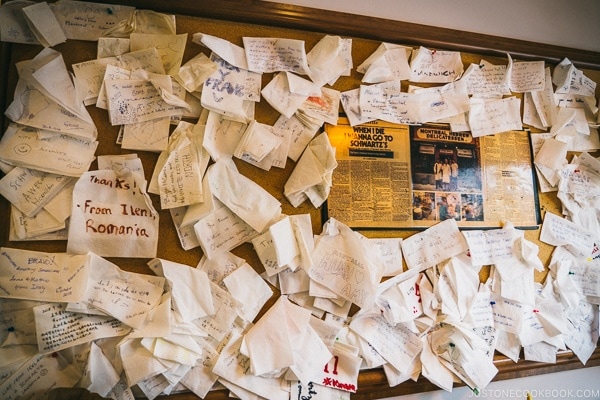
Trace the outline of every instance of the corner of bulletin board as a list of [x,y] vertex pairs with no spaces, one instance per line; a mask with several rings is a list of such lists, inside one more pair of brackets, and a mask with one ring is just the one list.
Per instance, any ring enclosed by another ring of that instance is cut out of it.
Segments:
[[[183,63],[201,52],[207,53],[207,49],[191,42],[193,33],[202,32],[228,40],[241,46],[243,36],[269,37],[281,37],[304,40],[307,49],[312,48],[330,30],[337,30],[340,36],[353,37],[352,53],[354,65],[358,65],[384,41],[396,42],[394,27],[372,25],[379,35],[390,35],[390,40],[371,34],[363,36],[364,31],[358,31],[348,26],[347,16],[328,12],[316,17],[309,9],[271,4],[267,2],[226,0],[220,3],[215,1],[205,1],[197,5],[190,1],[182,1],[177,6],[158,2],[110,1],[106,3],[127,4],[177,15],[177,33],[189,33]],[[268,173],[239,160],[235,160],[240,172],[258,182],[282,203],[282,212],[286,214],[310,213],[314,234],[322,232],[322,211],[306,204],[293,208],[283,195],[283,186],[295,166],[289,161],[285,169],[273,169]],[[361,371],[356,399],[373,399],[435,390],[439,389],[423,378],[415,382],[407,382],[390,389],[382,369]],[[0,59],[0,106],[3,111],[12,99],[17,79],[15,64],[19,61],[31,59],[40,51],[40,47],[0,42]],[[494,380],[515,378],[583,367],[574,355],[569,352],[558,355],[556,365],[545,365],[524,361],[515,364],[505,358],[497,357],[498,374]],[[197,265],[202,255],[200,251],[185,251],[181,247],[167,210],[161,210],[160,215],[160,239],[157,257],[167,258],[188,265]],[[66,251],[66,242],[10,242],[8,218],[11,206],[3,197],[0,201],[0,245],[39,251],[57,252]],[[95,107],[87,107],[98,128],[100,144],[96,155],[129,153],[115,143],[119,127],[110,125],[104,111]],[[54,47],[63,55],[67,65],[96,58],[95,42],[69,41]],[[487,54],[461,52],[465,66],[480,62],[481,58],[496,64],[506,64],[506,58],[501,51],[491,49]],[[554,193],[539,193],[539,202],[542,218],[545,212],[560,214],[561,204]],[[539,256],[544,265],[548,265],[553,247],[539,241],[539,229],[525,230],[525,237],[539,246]],[[134,272],[151,273],[144,259],[109,259],[122,268]],[[264,270],[250,244],[245,244],[233,251],[260,272]],[[257,105],[256,119],[265,124],[273,124],[280,115],[263,101]],[[359,87],[362,77],[354,67],[350,76],[340,78],[333,88],[343,91]],[[370,230],[362,232],[369,237],[408,237],[415,232],[403,230]],[[583,68],[584,72],[596,82],[600,82],[600,55],[592,55],[591,68]],[[152,173],[158,155],[147,152],[138,152],[147,174]],[[598,348],[586,366],[600,366],[600,352]],[[225,391],[210,393],[208,399],[227,399]],[[445,30],[439,40],[449,41],[457,32]],[[64,389],[60,398],[84,398]],[[196,397],[190,394],[177,394],[169,397],[175,399],[191,399]],[[360,23],[381,23],[382,20],[357,17]],[[427,28],[422,37],[430,42],[420,44],[432,46],[437,39],[428,38]],[[398,43],[418,47],[418,38]],[[536,273],[536,281],[543,281],[548,270]],[[265,14],[269,10],[282,15],[282,20],[273,22],[277,15]],[[483,268],[480,277],[482,281],[486,279],[490,269]],[[271,79],[271,74],[263,74],[263,86]],[[2,136],[8,122],[2,114]],[[153,197],[157,210],[160,210],[158,198]],[[330,18],[330,24],[326,26],[323,21]],[[408,28],[395,27],[401,32]],[[207,17],[193,16],[204,13]],[[597,89],[596,97],[600,96],[600,89]],[[323,29],[314,28],[320,23]],[[403,82],[403,92],[408,84]],[[266,24],[257,23],[261,18]],[[90,169],[97,168],[95,162]],[[292,22],[286,24],[286,17]]]

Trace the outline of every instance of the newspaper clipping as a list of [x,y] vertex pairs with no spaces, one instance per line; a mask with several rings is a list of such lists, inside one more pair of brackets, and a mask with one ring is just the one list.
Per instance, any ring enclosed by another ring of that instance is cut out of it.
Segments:
[[378,120],[361,125],[350,126],[344,117],[335,125],[325,124],[325,130],[335,148],[338,165],[333,174],[333,183],[326,207],[327,218],[332,217],[354,228],[423,229],[453,217],[462,228],[498,228],[509,222],[520,228],[537,228],[540,218],[529,136],[527,131],[509,131],[494,135],[475,138],[468,132],[452,132],[448,124],[398,125]]

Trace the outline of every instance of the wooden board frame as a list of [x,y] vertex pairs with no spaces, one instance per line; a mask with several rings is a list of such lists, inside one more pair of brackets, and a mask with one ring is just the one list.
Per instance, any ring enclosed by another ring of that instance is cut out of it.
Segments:
[[[220,20],[331,34],[417,46],[422,46],[473,53],[483,56],[505,57],[508,52],[514,58],[525,60],[543,60],[550,64],[555,64],[565,57],[569,58],[577,67],[600,71],[600,52],[596,52],[481,34],[384,19],[256,0],[181,0],[174,2],[151,0],[103,0],[98,3],[130,5],[161,12]],[[409,381],[392,388],[388,384],[382,369],[374,369],[361,372],[358,383],[358,391],[351,399],[374,399],[430,391],[440,389],[422,377],[416,382]],[[497,356],[495,362],[499,370],[495,381],[576,369],[584,367],[572,352],[566,351],[558,354],[556,365],[522,361],[515,363],[503,356]],[[15,67],[11,63],[12,44],[1,42],[0,47],[0,109],[4,111],[12,96],[8,89],[15,87],[7,82],[10,69]],[[54,399],[84,399],[97,397],[76,390],[58,389],[53,394]],[[598,346],[585,367],[600,366],[600,348]],[[208,394],[207,399],[228,399],[228,391],[215,391]],[[183,400],[197,399],[195,395],[187,393],[169,395],[168,399]],[[0,123],[3,132],[7,122],[2,112]]]

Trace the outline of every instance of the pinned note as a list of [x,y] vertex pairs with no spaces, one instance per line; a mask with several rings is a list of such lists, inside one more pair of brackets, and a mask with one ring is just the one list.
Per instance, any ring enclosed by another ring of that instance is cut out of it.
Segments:
[[352,39],[344,39],[338,36],[326,35],[308,52],[306,56],[309,69],[308,73],[311,80],[321,87],[327,83],[332,84],[342,75],[347,75],[352,66],[351,49]]
[[361,112],[360,105],[360,88],[356,88],[345,91],[340,94],[340,99],[342,107],[348,119],[350,125],[354,126],[366,123],[376,118],[371,117],[363,116]]
[[[106,81],[105,87],[108,100],[109,114],[110,121],[112,125],[118,125],[144,122],[163,117],[179,116],[183,114],[183,109],[180,104],[172,105],[165,101],[161,95],[161,91],[149,80],[137,80],[116,80]],[[171,86],[170,77],[166,76],[168,83]]]
[[16,1],[3,4],[0,10],[0,35],[3,41],[16,43],[33,44],[39,44],[39,42],[29,27],[22,12],[22,8],[36,4],[32,1]]
[[[66,67],[62,54],[50,48],[45,48],[36,55],[33,59],[22,61],[16,64],[20,79],[24,80],[27,84],[39,91],[47,99],[57,104],[90,125],[95,124],[81,99],[80,94],[74,83],[70,74]],[[61,124],[60,118],[54,115],[51,121],[51,125]],[[40,110],[33,108],[34,113]],[[37,104],[43,106],[44,102]]]
[[300,106],[297,112],[301,116],[305,116],[320,121],[336,125],[338,120],[340,99],[341,95],[339,91],[325,87],[321,87],[321,95],[317,96],[309,96]]
[[421,271],[454,256],[466,251],[468,246],[454,219],[448,219],[433,226],[424,231],[403,240],[401,244],[403,254],[409,269],[415,269]]
[[362,337],[374,347],[376,351],[390,363],[395,368],[402,372],[408,373],[407,368],[418,355],[422,348],[422,344],[419,338],[402,323],[392,326],[381,316],[365,316],[367,317],[355,318],[350,323],[350,329]]
[[520,100],[516,97],[512,96],[498,100],[487,100],[471,98],[468,121],[473,136],[476,137],[494,134],[512,130],[522,130],[522,122],[520,112]]
[[[331,348],[331,359],[327,362],[323,368],[320,368],[315,372],[317,377],[314,380],[320,387],[336,389],[343,392],[356,393],[358,386],[358,377],[363,359],[358,354],[358,348],[338,341],[336,341]],[[343,397],[341,393],[338,396]]]
[[385,270],[382,276],[396,276],[403,271],[401,246],[402,238],[373,238],[369,241],[373,241],[380,251],[380,256],[385,266]]
[[112,391],[112,389],[120,382],[120,377],[111,362],[109,358],[105,356],[100,347],[93,341],[90,346],[90,350],[88,358],[88,363],[81,382],[81,386],[87,388],[90,392],[99,394],[104,397],[108,396]]
[[193,36],[192,41],[197,44],[203,45],[209,49],[219,57],[232,66],[241,69],[248,70],[248,65],[244,48],[236,45],[224,39],[203,33],[195,33]]
[[463,114],[469,110],[469,99],[465,86],[460,81],[456,82],[451,82],[443,86],[437,87],[416,89],[412,92],[419,95],[416,100],[419,102],[420,122],[426,122],[439,121],[448,118],[454,117]]
[[164,277],[158,277],[125,271],[114,264],[96,254],[91,254],[89,279],[82,302],[83,304],[96,308],[133,328],[140,329],[145,326],[148,317],[152,309],[160,303],[165,281]]
[[546,243],[556,246],[564,246],[576,256],[584,259],[590,257],[594,248],[594,244],[595,240],[593,235],[586,229],[566,219],[546,211],[540,235],[540,240]]
[[545,65],[544,61],[532,61],[514,62],[508,54],[509,60],[507,70],[510,78],[509,83],[510,89],[514,92],[526,92],[543,90],[545,85]]
[[289,71],[301,75],[307,75],[309,71],[308,63],[303,41],[294,39],[278,38],[243,37],[244,47],[249,70],[260,73],[270,73],[280,71]]
[[[54,174],[78,177],[88,170],[94,159],[99,142],[95,140],[84,139],[79,137],[40,129],[29,128],[11,123],[0,140],[0,160],[18,166]],[[48,155],[52,155],[51,160]]]
[[165,70],[156,48],[150,48],[129,52],[129,51],[124,54],[94,59],[73,64],[72,67],[79,86],[84,93],[84,104],[94,104],[95,101],[98,107],[108,109],[105,93],[105,80],[129,79],[131,71],[142,69],[146,71],[160,74],[164,74]]
[[361,82],[368,83],[379,83],[389,81],[402,80],[406,80],[410,78],[411,74],[410,66],[408,61],[412,53],[412,48],[389,43],[381,43],[379,47],[365,60],[357,67],[357,71],[364,74]]
[[239,333],[233,332],[226,346],[222,349],[220,354],[214,365],[213,372],[220,376],[227,384],[234,383],[234,390],[237,386],[263,397],[275,400],[289,400],[289,392],[285,389],[281,387],[280,379],[253,375],[250,371],[251,366],[249,358],[240,352],[242,345],[243,336]]
[[245,242],[251,239],[259,233],[227,207],[221,203],[215,206],[215,210],[203,217],[194,224],[194,230],[204,253],[208,259],[213,259],[221,254],[231,250]]
[[25,361],[13,374],[6,378],[0,386],[0,397],[7,400],[17,400],[26,397],[37,397],[46,395],[50,392],[51,388],[60,387],[72,387],[81,379],[81,372],[67,360],[62,354],[59,353],[55,356],[48,354],[36,354]]
[[98,339],[125,335],[131,330],[128,326],[119,322],[118,320],[110,316],[90,315],[66,311],[66,303],[52,303],[38,306],[33,309],[36,325],[36,329],[38,348],[40,354],[46,354],[89,342]]
[[[316,334],[315,340],[306,342],[307,347],[300,349],[304,338],[310,337],[308,332],[313,330],[309,325],[311,315],[309,311],[292,303],[282,295],[278,300],[253,327],[249,329],[244,338],[244,342],[247,347],[251,370],[254,375],[268,375],[285,368],[289,368],[301,362],[302,353],[311,350],[311,346],[316,346],[320,353],[317,364],[321,367],[327,363],[332,356]],[[271,329],[274,324],[278,324],[280,328],[275,330]],[[315,371],[306,371],[309,378]]]
[[68,135],[77,138],[88,141],[93,141],[97,136],[97,129],[92,120],[73,113],[61,104],[56,102],[45,95],[33,84],[24,79],[19,79],[15,89],[14,100],[7,108],[5,114],[13,122],[42,130]]
[[321,88],[317,85],[310,81],[301,77],[288,72],[279,72],[271,80],[261,91],[263,97],[273,108],[289,119],[310,96],[321,97]]
[[73,194],[73,205],[69,229],[68,252],[76,254],[81,254],[90,251],[102,256],[131,257],[155,257],[158,243],[158,214],[154,208],[145,190],[145,183],[134,175],[124,176],[118,176],[113,170],[99,170],[86,172],[76,183]]
[[217,64],[211,60],[203,53],[199,53],[180,67],[178,74],[173,77],[183,85],[188,92],[193,92],[199,90],[202,86],[207,78],[217,70]]
[[488,231],[479,230],[465,231],[463,233],[469,246],[469,252],[473,265],[479,266],[500,263],[504,263],[513,256],[513,249],[515,238],[514,233],[512,229],[497,229]]
[[429,49],[422,46],[413,52],[410,64],[411,74],[410,81],[415,82],[427,82],[446,83],[454,81],[460,78],[464,70],[463,64],[461,58],[460,52]]
[[165,71],[168,75],[175,76],[179,73],[187,40],[187,33],[173,35],[163,34],[140,33],[134,32],[130,34],[130,47],[131,51],[141,50],[151,48],[156,48],[163,63]]
[[[260,82],[260,74],[249,71],[235,66],[231,64],[224,59],[213,53],[210,58],[217,66],[217,70],[206,79],[202,88],[201,101],[202,107],[221,114],[228,118],[239,122],[248,123],[252,120],[254,113],[254,102],[260,100],[260,84],[256,85],[256,82]],[[258,93],[254,89],[258,89]]]
[[4,247],[0,249],[0,297],[19,299],[62,302],[73,302],[80,301],[83,297],[90,267],[90,260],[88,255],[75,255],[64,253],[49,253]]
[[129,44],[130,42],[129,38],[100,37],[98,40],[97,59],[108,57],[112,57],[122,55],[129,52],[130,48]]
[[203,146],[210,155],[212,160],[216,161],[222,158],[231,158],[247,128],[249,124],[242,122],[234,121],[227,118],[223,115],[217,112],[209,111],[207,117],[204,137],[203,142]]
[[284,186],[284,193],[287,198],[294,207],[300,206],[305,200],[309,200],[314,207],[318,207],[324,203],[327,198],[332,185],[331,176],[333,171],[337,166],[337,162],[335,159],[335,150],[332,146],[326,133],[317,136],[310,142],[302,155]]
[[320,127],[321,126],[307,125],[304,123],[295,115],[289,118],[281,115],[274,125],[275,128],[282,132],[287,136],[289,136],[289,146],[287,154],[287,157],[296,162],[297,162],[310,141],[314,138]]
[[236,157],[244,160],[264,170],[269,170],[274,165],[276,165],[279,151],[284,141],[282,134],[277,131],[274,127],[253,120],[249,123],[236,148],[233,154]]
[[[340,222],[330,219],[324,232],[316,243],[315,250],[313,254],[313,264],[309,271],[309,276],[318,283],[325,286],[334,293],[362,308],[367,307],[373,304],[376,286],[381,279],[383,268],[381,261],[371,256],[375,254],[376,250],[372,248],[372,244],[359,238],[356,233]],[[328,228],[331,232],[327,233]]]
[[407,124],[417,123],[421,121],[418,102],[418,95],[406,93],[400,91],[400,81],[390,81],[379,84],[369,85],[360,85],[359,106],[361,118],[374,119],[378,119],[394,123]]
[[42,172],[34,169],[15,167],[0,180],[0,194],[3,196],[24,214],[29,217],[33,217],[47,204],[70,183],[73,179],[64,175],[60,175]]
[[509,78],[506,65],[495,65],[485,60],[481,60],[479,64],[470,64],[461,79],[466,85],[468,94],[478,97],[491,98],[500,98],[504,95],[510,95],[510,90],[507,83]]
[[69,1],[63,0],[52,4],[52,8],[68,39],[85,40],[95,41],[106,35],[109,30],[124,20],[127,20],[133,17],[135,7],[120,5],[113,5],[99,4],[88,2],[83,3],[74,1]]
[[209,278],[205,272],[189,266],[182,264],[162,259],[154,259],[148,264],[158,276],[162,276],[167,280],[172,296],[174,310],[179,313],[183,321],[187,322],[214,314],[215,310],[211,295],[211,291]]
[[65,42],[67,38],[48,3],[46,2],[39,2],[23,8],[22,11],[24,13],[25,19],[35,37],[45,47],[52,47],[58,44]]
[[240,317],[249,322],[253,321],[267,301],[270,299],[273,293],[269,286],[249,264],[243,263],[242,265],[222,279],[225,286],[237,303],[239,309],[238,313]]
[[218,199],[256,231],[261,232],[281,214],[281,203],[263,188],[253,181],[238,172],[233,161],[220,160],[209,167],[208,173],[213,194]]
[[188,123],[181,120],[169,139],[168,149],[161,153],[154,170],[150,191],[160,195],[162,209],[168,209],[205,202],[202,185],[202,181],[208,162],[208,154],[202,150],[202,125]]

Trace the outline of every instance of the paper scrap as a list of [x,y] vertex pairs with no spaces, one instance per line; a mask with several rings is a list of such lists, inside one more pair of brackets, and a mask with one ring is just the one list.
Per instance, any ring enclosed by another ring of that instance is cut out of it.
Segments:
[[145,189],[145,182],[134,175],[119,176],[112,170],[88,171],[81,176],[75,186],[73,194],[73,205],[69,229],[68,252],[75,254],[84,254],[90,251],[102,256],[155,258],[158,244],[158,215]]
[[75,255],[64,253],[49,253],[3,247],[0,251],[0,297],[44,301],[67,302],[79,302],[83,297],[90,267],[90,260],[88,255]]

